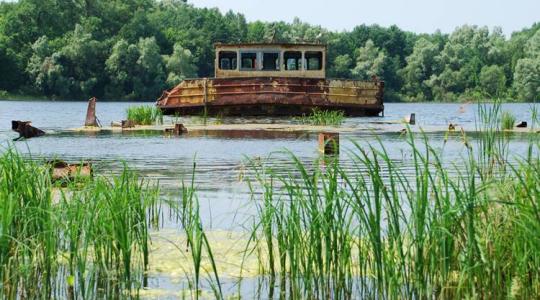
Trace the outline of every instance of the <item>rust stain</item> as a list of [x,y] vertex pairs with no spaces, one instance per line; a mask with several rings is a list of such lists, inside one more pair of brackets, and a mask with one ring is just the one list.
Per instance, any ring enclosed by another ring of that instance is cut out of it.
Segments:
[[276,78],[264,77],[251,77],[247,78],[218,78],[185,80],[169,91],[164,92],[156,104],[167,114],[172,114],[176,112],[183,114],[199,114],[204,108],[204,81],[207,80],[207,108],[209,114],[238,115],[299,115],[310,112],[313,107],[331,110],[342,110],[348,115],[354,116],[377,115],[383,110],[383,93],[384,83],[380,81],[372,81],[336,80],[313,78],[300,78],[280,77]]

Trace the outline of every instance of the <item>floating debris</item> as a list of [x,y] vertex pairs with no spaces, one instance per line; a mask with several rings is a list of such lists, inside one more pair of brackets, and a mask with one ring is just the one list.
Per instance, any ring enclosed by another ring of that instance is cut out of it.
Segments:
[[174,128],[166,128],[165,131],[166,133],[170,133],[176,135],[181,135],[188,132],[187,128],[181,123],[176,123],[178,124],[175,124]]
[[18,140],[22,138],[26,138],[26,139],[34,137],[37,137],[45,135],[44,131],[35,127],[31,126],[31,121],[26,121],[12,120],[12,130],[17,132],[21,135],[20,136],[13,140]]
[[320,133],[318,138],[319,142],[319,150],[322,154],[327,155],[334,155],[339,154],[339,133],[329,132],[323,132],[321,133]]
[[91,163],[85,162],[77,164],[70,164],[65,162],[61,160],[55,160],[47,162],[51,167],[51,176],[53,181],[66,180],[71,181],[77,178],[89,178],[93,177],[93,169]]
[[526,121],[522,121],[515,126],[518,128],[527,128],[527,124],[528,125]]
[[131,128],[135,127],[135,123],[131,120],[122,120],[121,123],[121,127],[124,128]]

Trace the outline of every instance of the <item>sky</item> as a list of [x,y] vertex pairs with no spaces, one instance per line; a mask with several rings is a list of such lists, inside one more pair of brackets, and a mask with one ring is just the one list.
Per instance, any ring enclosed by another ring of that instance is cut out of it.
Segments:
[[349,30],[360,24],[377,24],[387,27],[394,24],[404,30],[420,33],[432,33],[438,29],[445,33],[451,32],[457,27],[465,24],[487,26],[491,29],[495,26],[501,27],[506,35],[530,26],[535,22],[540,22],[540,0],[355,0],[187,0],[197,7],[217,7],[223,12],[230,10],[244,14],[248,21],[260,20],[265,21],[284,21],[291,22],[295,17],[299,17],[302,21],[315,25],[320,25],[331,30]]

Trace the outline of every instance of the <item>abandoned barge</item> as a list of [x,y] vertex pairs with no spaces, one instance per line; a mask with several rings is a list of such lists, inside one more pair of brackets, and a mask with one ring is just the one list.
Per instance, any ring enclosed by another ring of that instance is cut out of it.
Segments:
[[170,90],[164,91],[156,104],[165,114],[198,115],[205,113],[209,115],[256,116],[286,116],[308,114],[315,108],[326,110],[340,110],[350,116],[378,116],[384,109],[383,100],[384,82],[375,78],[371,81],[365,81],[334,79],[326,79],[326,46],[319,44],[215,44],[215,78],[186,79]]

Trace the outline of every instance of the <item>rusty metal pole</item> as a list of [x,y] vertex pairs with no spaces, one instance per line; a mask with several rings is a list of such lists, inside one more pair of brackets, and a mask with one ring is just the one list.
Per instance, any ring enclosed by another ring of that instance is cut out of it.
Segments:
[[207,85],[208,79],[206,78],[204,78],[203,85],[203,92],[204,110],[204,125],[206,125],[207,117]]
[[324,155],[335,155],[339,154],[339,133],[326,132],[322,132],[321,134],[320,132],[318,137],[319,143],[319,151]]
[[88,105],[86,117],[85,126],[97,127],[99,125],[98,124],[95,111],[97,98],[93,97],[88,101]]

